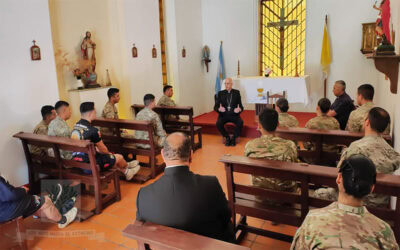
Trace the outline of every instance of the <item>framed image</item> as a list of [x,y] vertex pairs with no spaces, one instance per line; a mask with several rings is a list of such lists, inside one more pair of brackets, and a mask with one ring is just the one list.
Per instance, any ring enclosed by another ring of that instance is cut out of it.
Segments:
[[376,25],[376,23],[375,22],[373,23],[363,23],[362,26],[362,40],[361,51],[364,55],[365,54],[373,53],[378,45],[377,36],[375,31]]
[[33,40],[33,45],[30,49],[31,55],[31,60],[41,60],[41,55],[40,48],[35,44],[36,42],[37,41]]

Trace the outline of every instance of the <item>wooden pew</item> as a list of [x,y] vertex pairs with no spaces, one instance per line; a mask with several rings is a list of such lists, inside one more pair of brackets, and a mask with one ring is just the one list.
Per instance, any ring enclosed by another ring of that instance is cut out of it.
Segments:
[[[112,169],[104,172],[100,172],[95,157],[95,148],[94,144],[88,141],[78,140],[68,138],[40,135],[29,133],[20,132],[12,136],[20,139],[22,143],[28,167],[29,181],[31,195],[40,193],[40,179],[38,179],[38,174],[44,174],[54,178],[63,179],[79,180],[81,183],[94,186],[95,208],[91,211],[80,210],[79,214],[79,218],[84,220],[92,215],[101,213],[103,208],[113,202],[121,199],[119,179],[116,169]],[[88,154],[90,162],[84,163],[73,160],[61,159],[60,150],[64,150],[76,152],[83,152]],[[52,148],[54,152],[54,157],[35,155],[30,152],[28,145],[34,145],[46,148]],[[108,194],[102,194],[101,189],[102,184],[111,182],[112,180],[114,184],[114,191]],[[85,174],[81,170],[91,170],[92,174]]]
[[[110,119],[98,118],[91,122],[93,126],[102,127],[113,129],[116,133],[115,135],[102,135],[102,139],[110,151],[126,155],[128,154],[141,155],[145,156],[149,158],[149,164],[141,163],[141,166],[150,166],[150,171],[140,171],[133,179],[142,183],[152,178],[154,178],[163,171],[165,167],[165,163],[157,164],[156,157],[161,154],[161,149],[157,147],[153,137],[153,127],[151,123],[146,121],[142,121],[118,119]],[[120,133],[121,129],[140,131],[146,131],[149,135],[149,140],[144,140],[126,137],[122,137]],[[135,147],[137,143],[148,145],[150,145],[150,149],[146,149]]]
[[168,249],[170,250],[175,249],[212,250],[216,249],[221,250],[227,249],[240,250],[250,249],[247,247],[241,246],[196,234],[185,231],[147,222],[135,221],[135,224],[129,224],[123,231],[123,235],[138,241],[139,249]]
[[[182,132],[190,136],[193,150],[194,151],[202,147],[202,128],[199,126],[194,126],[193,117],[193,107],[187,106],[168,107],[164,106],[156,106],[153,110],[160,115],[163,126],[167,133]],[[177,121],[165,119],[170,115],[175,115],[173,116],[179,115],[188,117],[188,121],[182,120]],[[143,105],[135,104],[131,106],[131,107],[135,115],[146,106]],[[195,134],[198,138],[198,142],[195,142]]]
[[[278,127],[274,134],[277,136],[294,141],[309,142],[313,142],[315,146],[315,150],[311,151],[301,150],[298,151],[298,155],[303,158],[315,159],[314,164],[336,166],[336,161],[340,160],[340,154],[330,152],[326,152],[322,151],[323,144],[327,144],[348,146],[354,141],[361,139],[364,135],[364,133],[356,133],[347,131],[339,130],[318,130],[303,128],[290,128]],[[390,145],[393,145],[393,140],[389,135],[385,135],[384,138]]]
[[25,226],[24,228],[23,217],[21,216],[19,217],[14,219],[6,222],[0,223],[0,240],[2,249],[15,249],[26,250],[28,249],[26,231]]
[[[232,211],[233,222],[236,222],[236,213],[241,215],[239,222],[234,224],[236,232],[241,231],[238,237],[238,241],[241,241],[246,233],[250,232],[288,242],[291,242],[293,238],[291,235],[283,234],[248,226],[246,222],[246,216],[250,216],[283,224],[299,227],[302,223],[310,208],[320,208],[329,205],[331,201],[314,198],[309,196],[309,184],[332,187],[337,188],[336,180],[338,168],[328,168],[321,166],[261,159],[255,159],[239,156],[233,156],[225,155],[219,160],[225,164],[229,204]],[[397,241],[400,242],[400,176],[384,174],[378,174],[374,192],[397,197],[396,209],[367,207],[369,211],[392,225]],[[292,180],[300,183],[301,193],[289,193],[264,189],[250,185],[236,184],[233,173],[241,173],[267,177],[278,178],[282,180]],[[273,206],[257,201],[254,195],[285,203],[285,206]]]

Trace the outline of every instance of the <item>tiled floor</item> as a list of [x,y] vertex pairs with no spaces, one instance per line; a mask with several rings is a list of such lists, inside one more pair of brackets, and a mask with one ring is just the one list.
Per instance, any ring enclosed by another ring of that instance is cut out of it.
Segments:
[[[99,249],[103,250],[112,249],[137,249],[137,242],[123,236],[121,232],[127,225],[135,220],[136,210],[136,196],[139,189],[142,185],[121,181],[122,200],[106,208],[100,215],[96,215],[84,222],[75,222],[64,229],[58,229],[57,225],[48,223],[33,219],[32,217],[25,219],[25,225],[27,230],[29,249]],[[239,144],[235,147],[226,147],[222,145],[221,137],[214,135],[203,135],[203,148],[195,152],[191,169],[196,173],[206,175],[216,175],[218,178],[225,192],[226,192],[226,180],[223,165],[217,161],[223,154],[242,155],[245,143],[250,139],[241,138]],[[251,249],[289,249],[291,244],[252,234],[249,234],[241,244],[251,247]],[[282,225],[272,226],[270,222],[249,217],[248,222],[250,225],[270,229],[279,232],[283,232],[294,235],[296,228]],[[249,176],[239,175],[235,178],[243,183],[250,182]],[[90,201],[83,199],[82,206],[91,206]],[[144,185],[147,185],[153,181],[150,181]]]

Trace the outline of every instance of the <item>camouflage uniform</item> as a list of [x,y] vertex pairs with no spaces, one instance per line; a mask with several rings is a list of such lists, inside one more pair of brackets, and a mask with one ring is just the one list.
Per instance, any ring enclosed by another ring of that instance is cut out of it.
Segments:
[[[346,128],[347,131],[356,132],[364,132],[363,124],[369,112],[375,105],[371,102],[367,102],[350,113],[349,119],[347,123]],[[390,134],[390,123],[386,129],[385,128],[384,134]]]
[[335,202],[325,208],[310,210],[302,225],[297,231],[291,246],[291,250],[318,249],[399,249],[393,232],[389,225],[372,214],[364,207],[352,207]]
[[[63,119],[58,116],[53,120],[51,121],[48,127],[48,135],[50,136],[65,137],[70,138],[71,134],[71,130],[68,125]],[[71,159],[72,157],[72,152],[68,151],[61,151],[60,149],[61,155],[62,157],[66,159]]]
[[[250,141],[246,144],[245,149],[244,155],[248,157],[259,158],[284,161],[293,162],[297,161],[297,151],[295,143],[293,141],[287,140],[271,135],[262,135],[261,137],[254,139]],[[280,191],[295,192],[297,188],[296,182],[292,181],[282,181],[278,179],[273,178],[269,178],[258,176],[252,176],[252,181],[253,185],[268,189],[271,189]]]
[[169,97],[165,95],[163,95],[160,99],[157,104],[157,106],[166,106],[175,107],[176,105],[176,103]]
[[[161,121],[157,113],[156,113],[152,110],[146,107],[140,111],[136,116],[136,120],[141,121],[149,121],[152,123],[153,127],[154,134],[153,135],[154,141],[158,147],[162,147],[162,145],[166,137],[166,133],[163,128]],[[135,138],[140,139],[147,140],[149,139],[148,132],[144,131],[135,131]],[[138,144],[137,145],[138,147],[145,148],[150,148],[150,145]]]
[[[308,121],[305,126],[306,128],[311,129],[332,130],[338,130],[340,129],[340,125],[338,121],[333,117],[330,117],[325,115],[321,115],[313,118]],[[328,152],[338,152],[338,147],[334,145],[331,145],[323,144],[323,151]],[[313,144],[309,142],[304,142],[304,147],[310,151],[313,147],[314,149]]]
[[[342,164],[343,161],[353,155],[357,154],[361,154],[369,158],[375,164],[377,173],[392,174],[399,168],[400,164],[400,154],[393,149],[381,136],[366,136],[361,139],[353,142],[350,146],[343,151],[338,167]],[[390,198],[389,196],[372,193],[364,199],[366,205],[370,206],[381,207],[379,206],[385,207],[388,205]],[[315,195],[317,197],[326,199],[338,197],[336,196],[338,195],[333,193],[334,189],[330,188],[328,189],[320,189],[316,190]]]
[[[119,119],[117,107],[109,101],[105,104],[105,105],[102,112],[102,117],[108,119]],[[114,133],[111,128],[102,127],[100,130],[102,135],[113,135]]]
[[280,113],[279,116],[279,126],[282,127],[298,127],[298,120],[294,116],[287,113]]
[[[43,119],[41,122],[37,124],[33,131],[34,134],[44,135],[48,135],[48,126]],[[30,145],[30,150],[32,154],[42,155],[43,156],[47,154],[46,152],[46,148]]]

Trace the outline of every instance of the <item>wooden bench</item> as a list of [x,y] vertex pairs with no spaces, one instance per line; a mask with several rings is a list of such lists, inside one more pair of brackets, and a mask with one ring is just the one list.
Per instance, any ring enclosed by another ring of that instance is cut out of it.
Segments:
[[[94,214],[100,214],[103,208],[113,202],[121,199],[119,178],[116,169],[100,172],[99,167],[96,163],[95,154],[96,152],[94,144],[88,141],[78,140],[67,138],[41,135],[30,133],[19,132],[12,137],[21,139],[28,167],[29,182],[31,195],[40,193],[40,180],[38,177],[39,174],[44,174],[55,178],[62,179],[79,180],[81,183],[94,186],[95,208],[91,211],[80,210],[78,217],[81,219],[86,219]],[[87,153],[89,157],[90,163],[85,163],[61,158],[60,150],[65,150],[70,151]],[[29,145],[33,145],[48,148],[52,148],[54,152],[54,157],[37,155],[31,153],[29,149]],[[101,189],[102,184],[111,182],[112,180],[114,184],[114,191],[108,194],[102,194]],[[93,173],[89,174],[83,173],[82,170],[89,170]]]
[[[184,133],[190,136],[193,150],[194,151],[202,147],[202,128],[199,126],[194,126],[193,117],[193,107],[187,106],[168,107],[164,106],[156,106],[153,110],[160,115],[161,120],[164,128],[167,133],[180,132]],[[165,119],[171,115],[176,116],[178,115],[183,116],[187,116],[189,120],[173,120]],[[146,106],[143,105],[135,104],[131,106],[133,111],[135,115]],[[195,134],[198,138],[199,141],[195,142]]]
[[[274,134],[277,136],[294,141],[308,142],[312,142],[315,146],[315,150],[310,151],[304,150],[299,150],[298,155],[302,158],[313,159],[313,164],[336,166],[336,162],[340,159],[340,153],[324,152],[322,149],[324,144],[348,146],[354,141],[361,139],[364,135],[364,133],[356,133],[347,131],[339,130],[318,130],[303,128],[290,128],[278,127]],[[389,135],[385,135],[384,138],[390,145],[394,145],[392,139]]]
[[[237,239],[240,243],[246,233],[250,232],[288,242],[291,242],[293,238],[291,235],[283,234],[248,226],[246,222],[246,216],[254,217],[279,223],[298,227],[300,226],[311,208],[320,208],[328,205],[333,202],[316,198],[309,197],[309,188],[310,184],[325,186],[336,188],[337,168],[328,168],[321,166],[261,159],[255,159],[239,156],[233,156],[225,155],[219,160],[225,164],[229,204],[232,211],[233,222],[236,222],[236,213],[241,215],[239,222],[234,224],[236,232],[241,231]],[[400,176],[384,174],[378,174],[374,192],[397,197],[396,209],[368,207],[368,210],[383,220],[389,222],[393,228],[397,241],[400,242]],[[241,173],[267,177],[278,178],[282,180],[290,180],[297,181],[301,190],[301,194],[276,191],[261,188],[250,185],[239,184],[235,182],[233,173]],[[273,206],[260,202],[253,196],[255,195],[282,203],[286,204],[282,206]]]
[[178,250],[176,249],[211,250],[217,249],[220,250],[228,249],[239,250],[244,250],[250,248],[229,243],[215,239],[199,235],[185,231],[148,222],[135,221],[135,224],[129,224],[123,231],[124,236],[137,240],[138,242],[139,249],[170,249]]
[[[131,154],[145,156],[149,158],[149,163],[141,163],[141,166],[148,166],[151,171],[140,171],[133,179],[142,183],[152,178],[154,178],[163,171],[165,167],[165,163],[157,164],[156,157],[161,154],[161,149],[157,147],[153,137],[153,127],[151,123],[146,121],[142,121],[118,119],[110,119],[98,118],[91,122],[93,126],[109,128],[115,131],[115,135],[102,135],[102,139],[110,151],[124,155]],[[140,131],[146,131],[149,135],[149,140],[136,139],[131,136],[130,138],[121,136],[121,129]],[[139,148],[135,145],[138,144],[150,145],[150,149],[143,148]]]
[[1,248],[4,249],[17,249],[26,250],[28,249],[26,232],[23,221],[23,217],[22,216],[6,222],[0,223],[0,234]]

